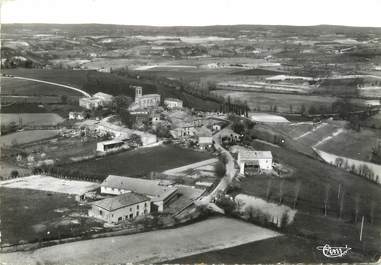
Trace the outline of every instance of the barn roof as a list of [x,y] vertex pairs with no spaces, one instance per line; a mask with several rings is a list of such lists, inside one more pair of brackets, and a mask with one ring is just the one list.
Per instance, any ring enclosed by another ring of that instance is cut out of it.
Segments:
[[144,195],[132,192],[128,192],[118,196],[109,198],[93,202],[92,205],[94,205],[104,209],[108,211],[112,211],[132,205],[151,200],[150,199],[150,198]]
[[242,160],[248,160],[265,159],[272,159],[272,155],[271,151],[256,151],[246,150],[242,150],[240,151],[239,152],[239,159]]

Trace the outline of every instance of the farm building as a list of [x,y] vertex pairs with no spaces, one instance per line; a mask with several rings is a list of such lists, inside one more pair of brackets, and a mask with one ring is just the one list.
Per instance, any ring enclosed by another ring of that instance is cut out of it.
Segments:
[[79,105],[87,109],[93,109],[97,108],[101,106],[107,106],[111,104],[114,96],[100,92],[99,92],[95,94],[90,98],[88,97],[79,98]]
[[182,108],[183,106],[183,101],[179,99],[173,98],[166,98],[164,101],[164,105],[169,109]]
[[240,173],[242,174],[254,172],[258,172],[260,170],[271,170],[272,168],[272,155],[270,151],[256,151],[244,150],[240,150],[238,153],[238,157],[237,161],[240,168]]
[[124,146],[126,144],[122,141],[116,140],[111,140],[109,141],[105,141],[99,142],[97,143],[97,147],[96,151],[101,152],[106,152],[116,150]]
[[140,109],[143,109],[151,107],[156,107],[160,105],[160,95],[158,94],[150,94],[142,95],[143,88],[139,86],[134,86],[135,90],[135,101],[129,106],[129,110],[132,111]]
[[173,138],[177,139],[190,136],[194,136],[196,132],[196,130],[192,124],[183,124],[178,127],[171,130],[170,129],[170,134],[171,134]]
[[72,120],[83,120],[85,117],[83,112],[69,112],[69,119]]
[[149,214],[151,210],[150,203],[150,198],[146,196],[132,192],[128,192],[115,197],[107,198],[102,200],[96,201],[91,203],[91,208],[88,213],[89,216],[104,220],[109,223],[116,223],[120,222],[124,220],[130,220],[138,216],[145,215]]
[[159,212],[163,211],[166,204],[172,199],[176,197],[177,193],[177,189],[173,187],[167,186],[163,186],[163,183],[159,180],[154,180],[142,179],[120,176],[110,175],[101,183],[101,193],[104,194],[117,195],[132,192],[142,194],[149,197]]
[[95,109],[102,105],[102,104],[101,100],[97,98],[92,98],[84,97],[79,99],[79,106],[80,106],[87,109]]

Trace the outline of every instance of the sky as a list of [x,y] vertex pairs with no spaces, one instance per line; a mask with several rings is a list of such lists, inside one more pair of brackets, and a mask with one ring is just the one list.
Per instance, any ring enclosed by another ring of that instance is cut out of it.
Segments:
[[354,26],[366,26],[381,27],[381,0],[1,0],[1,23],[92,23],[138,25],[169,26],[177,25],[182,26],[226,25],[241,24],[284,25],[315,25],[324,24]]

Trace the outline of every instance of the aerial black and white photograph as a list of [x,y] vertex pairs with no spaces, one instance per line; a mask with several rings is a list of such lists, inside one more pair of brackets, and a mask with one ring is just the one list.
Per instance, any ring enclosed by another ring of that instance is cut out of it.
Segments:
[[378,264],[381,258],[381,0],[30,0],[1,0],[0,141],[0,265],[203,264]]

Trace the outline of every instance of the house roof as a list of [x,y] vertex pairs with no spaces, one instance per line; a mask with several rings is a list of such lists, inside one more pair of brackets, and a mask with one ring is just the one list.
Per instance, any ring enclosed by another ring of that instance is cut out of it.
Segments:
[[211,137],[212,135],[212,134],[211,130],[210,130],[204,126],[202,127],[199,129],[198,128],[197,135],[200,137]]
[[132,192],[128,192],[118,196],[105,199],[93,202],[92,205],[94,205],[104,209],[108,211],[112,211],[132,205],[151,200],[147,196],[140,194]]
[[110,175],[102,182],[101,186],[105,187],[116,188],[126,190],[153,197],[159,197],[164,200],[168,192],[173,193],[177,188],[162,186],[160,180],[152,180],[135,178],[112,175]]
[[163,101],[167,102],[165,101],[171,101],[180,103],[184,102],[182,100],[175,98],[167,98]]
[[265,159],[272,159],[272,155],[271,151],[256,151],[246,150],[242,150],[240,151],[239,152],[239,159],[242,160],[248,160]]
[[113,96],[102,92],[98,92],[92,96],[94,97],[92,98],[97,98],[105,100],[112,100],[113,98]]

